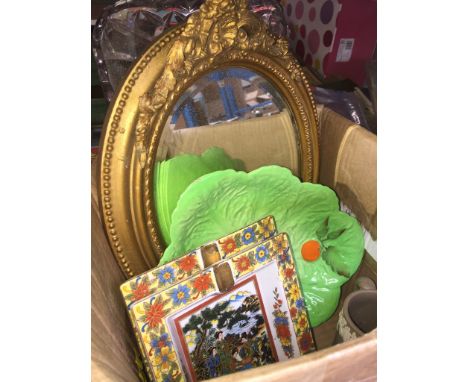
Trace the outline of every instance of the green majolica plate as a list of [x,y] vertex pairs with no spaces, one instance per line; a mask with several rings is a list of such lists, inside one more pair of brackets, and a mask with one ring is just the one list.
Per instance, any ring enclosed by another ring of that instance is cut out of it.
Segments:
[[223,149],[216,147],[211,147],[201,155],[186,154],[176,156],[168,160],[156,163],[155,167],[154,186],[154,197],[156,201],[156,206],[158,222],[165,244],[169,245],[171,241],[170,228],[172,220],[172,214],[177,204],[178,199],[185,189],[195,180],[201,176],[215,171],[228,169],[243,170],[245,167],[241,161],[232,159],[227,155]]
[[[364,246],[362,230],[357,220],[339,210],[339,202],[333,190],[320,184],[302,183],[288,169],[276,166],[265,166],[249,173],[231,170],[218,171],[203,176],[192,183],[182,194],[172,215],[172,223],[170,228],[171,242],[160,261],[162,265],[208,242],[219,238],[268,215],[273,215],[277,223],[278,231],[288,233],[291,241],[295,263],[312,325],[316,326],[327,320],[336,309],[340,294],[340,288],[356,271],[362,259]],[[302,257],[301,250],[303,245],[313,239],[320,244],[320,255],[316,261],[307,261]]]

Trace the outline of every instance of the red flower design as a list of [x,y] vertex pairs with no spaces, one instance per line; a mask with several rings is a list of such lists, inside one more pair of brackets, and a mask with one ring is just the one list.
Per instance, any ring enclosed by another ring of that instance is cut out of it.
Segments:
[[249,269],[250,265],[250,261],[248,257],[245,255],[241,257],[237,260],[236,264],[236,268],[239,273],[243,272]]
[[290,338],[291,336],[290,330],[288,325],[278,325],[277,328],[277,333],[278,337],[283,338]]
[[194,280],[193,287],[199,292],[205,291],[209,289],[212,284],[211,278],[209,274],[203,274]]
[[290,309],[291,316],[294,317],[295,317],[297,313],[297,309],[294,307]]
[[149,285],[144,282],[140,282],[133,291],[132,294],[132,301],[136,301],[141,299],[149,295]]
[[303,329],[308,326],[308,321],[306,317],[302,316],[299,320],[298,323],[300,328]]
[[186,273],[191,272],[196,265],[197,263],[196,259],[194,255],[188,255],[180,260],[178,263],[178,265],[182,271],[183,270]]
[[291,279],[293,277],[294,273],[294,269],[292,268],[285,268],[284,274],[286,279]]
[[308,351],[312,345],[312,338],[309,332],[304,332],[304,333],[300,339],[299,342],[300,347],[303,352]]
[[161,324],[162,320],[166,313],[164,310],[164,304],[159,301],[155,302],[146,313],[146,318],[145,322],[147,322],[150,328],[154,328]]
[[228,238],[223,244],[222,246],[223,250],[226,254],[228,254],[232,252],[236,249],[236,244],[233,238]]

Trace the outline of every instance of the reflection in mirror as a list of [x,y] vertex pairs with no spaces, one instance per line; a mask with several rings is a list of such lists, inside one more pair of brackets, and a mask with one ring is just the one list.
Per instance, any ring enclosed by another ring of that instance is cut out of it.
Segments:
[[188,89],[175,106],[171,121],[175,129],[194,127],[204,125],[214,125],[222,123],[276,114],[284,109],[284,103],[275,89],[266,81],[254,72],[243,69],[234,69],[220,70],[212,72]]
[[195,82],[177,102],[163,129],[157,151],[154,178],[154,197],[160,229],[166,245],[170,244],[170,228],[172,212],[175,208],[179,197],[192,181],[203,175],[214,171],[228,169],[251,171],[262,166],[274,164],[289,168],[295,175],[300,176],[300,152],[298,132],[294,123],[292,114],[280,93],[271,83],[253,71],[241,68],[230,68],[211,72]]

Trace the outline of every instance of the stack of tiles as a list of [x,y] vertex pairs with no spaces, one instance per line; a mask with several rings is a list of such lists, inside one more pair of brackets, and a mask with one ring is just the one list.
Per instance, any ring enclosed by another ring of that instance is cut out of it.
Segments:
[[206,244],[175,261],[148,271],[123,283],[121,289],[144,361],[148,377],[153,381],[200,381],[296,357],[314,350],[315,346],[296,272],[287,234],[283,233],[278,234],[274,218],[268,216],[223,238]]

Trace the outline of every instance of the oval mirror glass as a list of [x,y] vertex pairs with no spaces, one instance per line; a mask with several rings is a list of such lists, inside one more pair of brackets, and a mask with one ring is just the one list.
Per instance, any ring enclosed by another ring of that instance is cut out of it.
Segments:
[[277,165],[289,168],[295,176],[300,176],[300,139],[293,115],[282,96],[274,86],[263,77],[251,70],[235,67],[212,71],[195,82],[178,100],[162,131],[156,155],[153,185],[156,214],[162,236],[166,245],[170,244],[170,232],[171,216],[180,195],[192,181],[203,175],[217,170],[230,169],[250,171],[265,165]]

